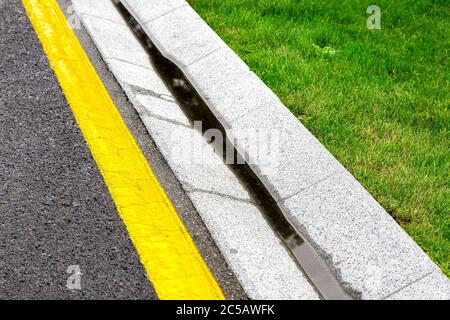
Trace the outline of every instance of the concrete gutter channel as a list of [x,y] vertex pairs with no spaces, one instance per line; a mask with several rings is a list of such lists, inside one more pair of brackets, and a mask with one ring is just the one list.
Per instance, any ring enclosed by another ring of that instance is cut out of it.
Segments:
[[[251,169],[262,182],[276,205],[287,219],[321,258],[333,275],[325,284],[337,279],[341,287],[355,299],[450,299],[450,281],[418,246],[351,175],[286,108],[275,95],[208,26],[184,0],[122,0],[123,4],[133,16],[160,52],[178,67],[218,120],[221,128],[226,128],[239,153],[245,155]],[[186,136],[192,134],[192,123],[182,111],[171,93],[160,82],[143,49],[136,50],[134,41],[119,34],[126,29],[123,19],[110,1],[73,0],[74,6],[102,55],[140,115],[149,132],[186,190],[222,253],[251,299],[316,299],[320,297],[277,240],[252,197],[230,170],[225,172],[222,159],[212,156],[213,148],[204,142],[201,134],[186,140]],[[264,166],[257,160],[259,152],[247,144],[245,129],[271,129],[279,134],[279,146],[281,162],[276,167]],[[208,158],[209,167],[201,169],[197,166],[183,164],[173,155],[174,135],[178,134],[179,141],[196,144]],[[326,290],[304,264],[303,268],[324,298],[346,298],[346,294],[328,295]],[[150,83],[149,87],[157,89],[158,109],[150,95],[142,95],[150,89],[139,90],[143,83]],[[109,39],[100,29],[109,27],[118,39]]]
[[[243,186],[249,193],[252,199],[284,244],[319,294],[326,299],[350,299],[336,280],[324,262],[316,253],[312,246],[304,240],[290,223],[270,192],[262,183],[237,150],[233,146],[232,159],[237,159],[228,165]],[[197,128],[205,138],[213,138],[212,144],[218,155],[223,158],[224,163],[227,163],[226,154],[217,150],[225,150],[232,143],[226,135],[226,131],[186,78],[179,68],[161,54],[136,21],[119,1],[116,6],[136,36],[148,53],[158,73],[176,98],[181,108],[193,125],[197,120],[202,122],[201,128]],[[225,137],[224,140],[214,136],[209,136],[207,133],[217,129],[221,131],[220,137]]]

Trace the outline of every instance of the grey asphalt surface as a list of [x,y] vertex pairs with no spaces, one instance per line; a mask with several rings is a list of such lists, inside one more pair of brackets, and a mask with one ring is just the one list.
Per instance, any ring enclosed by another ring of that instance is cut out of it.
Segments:
[[[94,161],[75,122],[69,106],[49,65],[47,59],[19,0],[0,1],[1,62],[0,77],[0,169],[0,299],[157,299],[156,295],[146,275]],[[91,40],[84,29],[75,30],[84,48],[105,84],[129,128],[149,161],[153,170],[194,240],[199,250],[227,297],[233,299],[246,299],[245,294],[212,240],[201,219],[145,129],[139,118],[99,55]],[[69,276],[66,272],[69,265],[79,265],[81,269],[81,290],[70,290],[65,287]],[[65,12],[71,1],[63,0],[59,4]]]
[[[1,67],[0,143],[0,299],[60,299],[157,298],[142,267],[95,164],[76,124],[66,100],[50,67],[20,1],[4,2],[1,12]],[[81,290],[68,290],[65,285],[69,276],[66,272],[69,265],[79,265],[81,270]]]

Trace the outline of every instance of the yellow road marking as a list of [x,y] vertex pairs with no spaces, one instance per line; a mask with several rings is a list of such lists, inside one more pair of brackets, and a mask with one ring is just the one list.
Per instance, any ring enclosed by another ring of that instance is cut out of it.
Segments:
[[131,134],[128,130],[113,102],[74,33],[69,27],[66,18],[55,0],[22,0],[27,13],[48,57],[51,66],[57,77],[83,135],[106,183],[119,213],[125,224],[142,262],[160,299],[224,299],[223,294],[197,250],[192,240]]

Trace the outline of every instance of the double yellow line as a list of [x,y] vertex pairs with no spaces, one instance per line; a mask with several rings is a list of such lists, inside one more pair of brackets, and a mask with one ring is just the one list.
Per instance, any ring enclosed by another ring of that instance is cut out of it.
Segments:
[[55,0],[23,0],[24,6],[71,108],[80,129],[106,183],[120,215],[136,248],[141,260],[160,299],[224,299],[223,294],[197,250],[192,240],[131,134],[128,130],[112,100],[74,33],[69,27],[66,18]]

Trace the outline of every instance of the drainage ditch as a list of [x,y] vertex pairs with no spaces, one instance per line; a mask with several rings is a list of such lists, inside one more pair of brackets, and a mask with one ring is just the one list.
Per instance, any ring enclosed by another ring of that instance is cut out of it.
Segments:
[[[223,158],[224,162],[234,173],[242,184],[250,194],[253,200],[259,207],[265,218],[284,244],[299,267],[307,276],[311,284],[323,299],[342,300],[353,299],[345,291],[324,261],[320,257],[315,250],[300,234],[289,221],[271,193],[262,182],[258,176],[251,168],[240,153],[234,147],[234,157],[236,161],[232,164],[227,164],[224,153],[217,153]],[[180,69],[162,54],[147,35],[139,24],[122,3],[116,0],[112,1],[126,21],[136,37],[147,52],[151,61],[159,75],[173,94],[181,108],[191,122],[201,121],[202,134],[209,129],[218,129],[226,139],[215,139],[207,142],[216,145],[214,150],[228,150],[229,146],[233,145],[229,140],[226,130]]]

